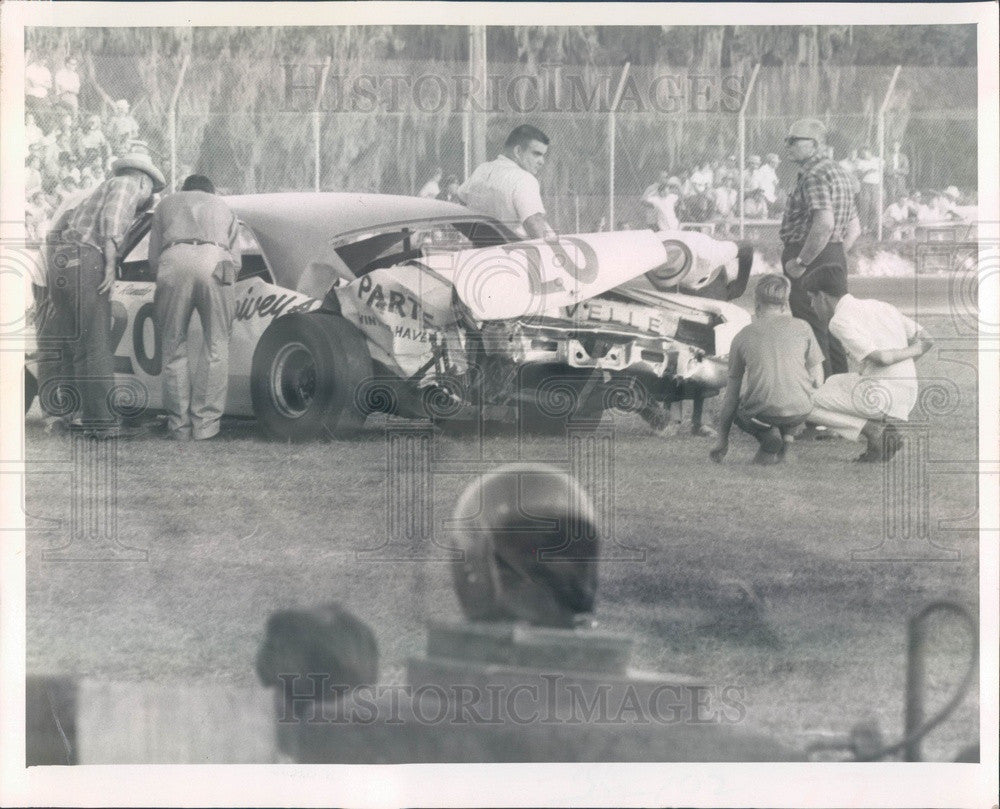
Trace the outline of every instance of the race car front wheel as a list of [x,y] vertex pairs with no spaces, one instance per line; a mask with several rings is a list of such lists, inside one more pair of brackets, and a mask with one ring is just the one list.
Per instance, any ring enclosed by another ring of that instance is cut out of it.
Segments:
[[341,436],[360,429],[366,415],[357,408],[355,393],[372,374],[370,357],[363,337],[351,324],[339,317],[324,313],[298,313],[275,319],[261,337],[254,354],[251,375],[251,395],[254,412],[261,430],[266,436],[280,440],[302,441]]

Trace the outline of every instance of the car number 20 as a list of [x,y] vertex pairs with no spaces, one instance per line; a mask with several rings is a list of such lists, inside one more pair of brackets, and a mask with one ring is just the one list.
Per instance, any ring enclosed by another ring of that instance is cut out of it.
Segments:
[[[114,351],[115,373],[136,374],[132,361],[133,357],[143,372],[151,377],[161,374],[162,360],[161,336],[156,321],[154,304],[150,302],[144,303],[136,312],[131,331],[132,353],[119,353],[128,331],[128,311],[120,301],[115,300],[111,301],[111,328],[110,341]],[[151,341],[147,335],[151,335]]]

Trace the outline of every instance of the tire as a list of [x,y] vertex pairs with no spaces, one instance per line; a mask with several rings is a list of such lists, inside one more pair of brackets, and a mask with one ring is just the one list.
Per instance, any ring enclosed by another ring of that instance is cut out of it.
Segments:
[[254,354],[251,372],[251,399],[259,429],[267,437],[284,441],[303,441],[349,435],[361,429],[367,414],[358,408],[355,394],[364,381],[372,376],[372,362],[363,336],[347,321],[337,316],[321,313],[298,313],[275,319],[261,337]]
[[37,394],[38,387],[36,377],[25,368],[25,381],[24,385],[25,401],[25,415],[29,411]]

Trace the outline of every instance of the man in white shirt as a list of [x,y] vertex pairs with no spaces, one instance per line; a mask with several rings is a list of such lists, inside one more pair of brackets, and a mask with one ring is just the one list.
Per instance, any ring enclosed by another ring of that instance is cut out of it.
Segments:
[[64,67],[57,72],[54,79],[55,95],[60,104],[69,109],[75,114],[78,110],[81,81],[77,70],[78,62],[75,57],[69,57],[66,61]]
[[697,165],[690,178],[692,189],[695,195],[703,194],[712,186],[714,177],[710,163],[706,162],[699,168]]
[[658,225],[658,220],[657,213],[654,207],[645,203],[647,197],[657,194],[660,187],[664,187],[671,178],[670,172],[666,170],[660,171],[658,181],[650,184],[639,197],[643,205],[643,209],[645,224],[652,229],[656,229]]
[[838,339],[847,353],[860,367],[860,373],[837,374],[829,376],[813,397],[813,408],[808,417],[809,422],[823,426],[850,440],[859,440],[863,434],[869,443],[867,449],[857,460],[863,462],[887,461],[898,450],[899,440],[892,422],[905,422],[917,401],[918,383],[914,360],[924,355],[933,345],[933,340],[920,326],[893,306],[882,301],[858,299],[847,293],[845,279],[825,274],[806,282],[812,307],[821,319],[828,321],[830,333]]
[[428,198],[432,199],[437,198],[441,191],[440,182],[444,171],[438,166],[434,171],[431,177],[422,187],[418,193],[418,197],[423,198]]
[[49,95],[53,84],[52,74],[42,61],[36,60],[32,51],[28,48],[25,52],[25,103],[26,111],[36,113],[42,126],[47,126],[50,109]]
[[35,113],[30,112],[26,112],[25,119],[25,138],[26,144],[29,148],[34,144],[42,140],[44,136],[43,130],[37,125]]
[[502,152],[496,159],[480,165],[458,190],[458,197],[467,207],[494,217],[510,227],[520,236],[530,238],[547,238],[556,234],[547,221],[537,176],[544,164],[550,140],[541,130],[529,125],[522,125],[515,128],[506,139]]
[[653,227],[656,231],[675,230],[680,230],[680,225],[676,209],[680,197],[681,183],[677,177],[669,177],[666,182],[658,186],[651,186],[641,200],[653,212],[655,223]]
[[891,239],[898,241],[913,237],[913,228],[911,224],[911,216],[916,217],[915,208],[909,197],[901,196],[888,205],[884,213],[884,220],[887,227],[891,228]]
[[777,154],[772,153],[767,155],[767,162],[760,165],[752,172],[750,182],[750,190],[761,189],[768,206],[773,206],[777,198],[778,177],[776,171],[776,167],[781,162]]
[[725,174],[720,185],[713,190],[713,200],[715,211],[715,219],[726,227],[733,221],[737,202],[737,193],[735,185],[735,177],[729,174]]
[[761,168],[761,158],[757,155],[749,155],[747,168],[744,169],[743,184],[743,190],[748,193],[752,192],[757,187],[753,183],[754,174]]
[[860,177],[859,208],[859,217],[863,228],[870,233],[877,229],[877,220],[879,191],[882,181],[882,161],[868,148],[862,150],[861,156],[856,163],[856,169]]

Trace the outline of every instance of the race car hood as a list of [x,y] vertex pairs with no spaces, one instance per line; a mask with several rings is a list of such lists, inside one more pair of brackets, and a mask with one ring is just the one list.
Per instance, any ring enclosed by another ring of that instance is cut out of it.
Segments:
[[514,319],[542,315],[581,303],[647,275],[650,280],[641,285],[658,290],[671,286],[696,290],[710,283],[737,261],[737,244],[718,240],[697,232],[678,231],[667,234],[638,230],[573,235],[547,240],[539,239],[455,252],[431,252],[422,259],[423,264],[449,281],[473,318],[481,321]]

